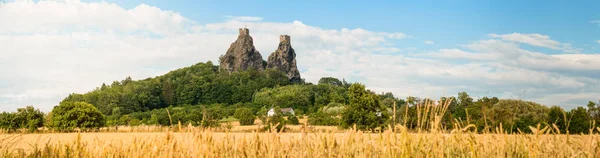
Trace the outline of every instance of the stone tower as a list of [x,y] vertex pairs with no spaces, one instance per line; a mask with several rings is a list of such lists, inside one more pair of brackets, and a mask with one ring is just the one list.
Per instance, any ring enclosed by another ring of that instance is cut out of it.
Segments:
[[300,73],[297,68],[296,59],[295,60],[296,55],[294,50],[291,45],[291,41],[290,36],[286,35],[280,35],[280,42],[277,49],[268,57],[267,68],[272,68],[276,69],[285,73],[288,78],[293,82],[297,82],[301,81]]
[[224,55],[219,58],[220,62],[220,70],[224,70],[229,72],[242,71],[252,69],[262,71],[265,69],[265,65],[263,63],[263,59],[261,55],[255,48],[253,44],[253,39],[250,35],[248,28],[240,28],[238,37],[236,41],[231,44],[225,55]]

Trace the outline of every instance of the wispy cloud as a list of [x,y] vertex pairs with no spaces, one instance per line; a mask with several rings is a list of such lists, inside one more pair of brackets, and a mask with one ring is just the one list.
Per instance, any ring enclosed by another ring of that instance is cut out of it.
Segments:
[[423,42],[426,44],[435,44],[435,42],[430,40],[428,40]]
[[514,33],[510,34],[489,34],[489,37],[495,38],[499,38],[506,41],[510,41],[514,42],[523,43],[535,46],[553,49],[556,50],[561,50],[565,52],[572,53],[580,53],[580,49],[573,48],[571,44],[567,43],[561,43],[557,41],[551,39],[550,36],[546,35],[536,34],[537,33],[529,34]]
[[263,18],[262,17],[248,16],[226,16],[226,18],[229,18],[227,19],[237,21],[244,22],[255,22],[263,20]]

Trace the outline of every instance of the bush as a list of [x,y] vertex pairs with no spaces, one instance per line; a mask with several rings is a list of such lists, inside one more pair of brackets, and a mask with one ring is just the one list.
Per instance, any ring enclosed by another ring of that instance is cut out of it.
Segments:
[[24,128],[31,132],[36,131],[39,127],[43,127],[44,123],[44,114],[40,111],[32,106],[28,106],[24,108],[19,108],[17,112],[6,112],[0,113],[0,129],[2,129],[10,131],[14,131],[18,129]]
[[330,103],[322,109],[324,113],[330,114],[333,115],[339,115],[343,113],[346,108],[343,104],[337,103]]
[[271,131],[273,125],[274,127],[275,125],[274,129],[278,130],[275,132],[279,132],[284,130],[285,128],[286,120],[279,114],[277,114],[273,116],[267,118],[267,122],[265,128],[265,130],[272,132],[274,131]]
[[238,119],[240,123],[240,125],[253,125],[254,123],[255,117],[253,114],[251,109],[247,108],[239,108],[235,110],[234,117]]
[[17,123],[18,122],[14,121],[16,113],[3,112],[1,113],[0,114],[0,129],[11,131],[13,131],[19,128]]
[[341,120],[338,118],[334,117],[329,114],[324,113],[321,111],[317,112],[310,115],[309,114],[308,120],[308,124],[311,125],[333,126],[337,126],[340,125]]
[[276,126],[273,128],[277,130],[276,132],[280,132],[284,130],[285,129],[285,125],[287,122],[283,117],[283,115],[279,107],[275,107],[274,109],[275,113],[274,115],[269,117],[265,117],[266,121],[266,123],[265,130],[273,132],[272,129],[273,129],[272,126]]
[[95,107],[89,103],[81,102],[61,102],[59,105],[54,107],[51,114],[52,114],[51,127],[52,127],[60,131],[72,131],[78,128],[82,130],[88,130],[105,126],[105,118],[103,114]]
[[212,108],[208,108],[204,110],[203,111],[202,116],[202,120],[200,124],[203,127],[219,127],[220,125],[219,121],[223,118],[223,114],[220,107],[214,107]]
[[28,129],[31,132],[36,131],[39,127],[43,127],[44,123],[44,114],[40,111],[32,106],[28,106],[24,108],[19,108],[15,116],[14,120],[17,121],[19,127]]
[[288,116],[288,120],[290,124],[294,125],[298,125],[299,123],[299,119],[295,116]]

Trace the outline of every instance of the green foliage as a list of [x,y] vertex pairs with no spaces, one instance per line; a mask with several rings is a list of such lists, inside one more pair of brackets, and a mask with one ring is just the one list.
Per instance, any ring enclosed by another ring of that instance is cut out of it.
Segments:
[[[302,82],[290,82],[285,74],[272,68],[262,71],[251,70],[231,73],[219,70],[219,66],[206,62],[175,70],[161,76],[139,80],[128,77],[121,81],[114,81],[111,85],[103,84],[94,90],[84,94],[70,94],[60,104],[72,104],[76,102],[84,102],[95,106],[97,110],[106,116],[106,125],[137,125],[141,124],[160,125],[171,125],[179,122],[208,127],[219,126],[220,118],[236,115],[242,125],[251,125],[256,115],[262,122],[282,122],[278,119],[266,119],[267,110],[272,107],[292,107],[297,115],[305,114],[309,116],[309,123],[313,125],[338,125],[348,128],[356,124],[360,130],[370,130],[380,127],[385,127],[396,102],[396,123],[406,123],[407,127],[414,128],[417,123],[417,105],[431,100],[426,98],[409,97],[404,100],[396,98],[392,93],[382,93],[378,95],[365,89],[363,84],[351,84],[333,77],[322,77],[317,85]],[[442,97],[438,103],[444,103],[450,99],[448,112],[443,115],[442,126],[452,127],[457,119],[461,123],[474,124],[479,131],[492,130],[485,127],[498,127],[501,123],[505,130],[513,132],[530,132],[528,127],[540,123],[544,125],[556,124],[561,130],[566,132],[569,119],[571,125],[568,129],[577,132],[588,130],[590,121],[600,122],[600,103],[588,102],[587,109],[576,109],[566,112],[558,107],[548,108],[537,103],[518,100],[501,100],[495,97],[485,97],[475,100],[465,92],[460,92],[457,96]],[[15,113],[0,113],[0,128],[12,130],[23,128],[35,131],[44,121],[43,114],[37,110],[27,107]],[[48,126],[58,128],[54,124],[61,125],[60,130],[72,130],[76,121],[59,124],[55,119],[64,119],[68,113],[49,114],[45,119]],[[376,116],[377,112],[382,112],[382,116]]]
[[330,126],[339,126],[341,123],[341,119],[326,113],[320,111],[309,115],[308,118],[308,124],[311,125]]
[[278,132],[283,131],[287,122],[283,117],[283,113],[282,115],[281,110],[279,107],[275,107],[274,110],[275,110],[275,114],[272,116],[266,118],[266,123],[265,130],[272,132],[274,132],[271,130],[275,129]]
[[277,87],[270,89],[263,89],[254,95],[254,103],[268,107],[272,107],[276,106],[283,107],[291,107],[294,109],[300,109],[307,110],[311,105],[311,92],[310,87],[302,85],[289,85],[291,86]]
[[88,103],[82,102],[61,102],[59,105],[54,107],[51,114],[51,126],[56,129],[60,131],[72,131],[78,128],[82,130],[88,130],[105,126],[105,117],[97,108],[92,105]]
[[16,113],[12,112],[14,113],[7,112],[4,112],[0,113],[0,129],[6,130],[13,131],[19,128],[19,125],[15,119]]
[[548,119],[548,113],[549,109],[546,107],[537,103],[533,102],[518,100],[504,99],[493,105],[489,113],[489,116],[493,127],[497,127],[502,123],[504,130],[508,131],[517,132],[519,128],[521,131],[526,133],[530,132],[529,126],[535,126],[539,123],[545,124]]
[[16,112],[4,112],[0,113],[0,129],[2,129],[10,131],[14,131],[22,128],[26,129],[30,132],[37,131],[39,127],[44,127],[44,113],[36,109],[32,106],[28,106],[24,108],[18,108]]
[[590,122],[590,117],[587,112],[587,110],[583,107],[578,107],[570,111],[570,115],[571,121],[569,125],[569,132],[572,133],[576,134],[583,133],[587,133],[590,128],[589,124]]
[[224,117],[223,113],[224,109],[221,104],[215,104],[207,106],[190,106],[190,105],[178,107],[171,107],[160,109],[156,109],[144,112],[137,112],[129,114],[132,119],[128,122],[132,125],[131,121],[140,120],[141,124],[169,126],[174,125],[180,122],[183,124],[191,124],[195,126],[211,127],[215,127],[219,126],[219,121]]
[[[285,74],[275,70],[269,69],[262,71],[246,71],[230,73],[218,71],[218,66],[213,65],[211,61],[172,71],[162,76],[135,81],[128,77],[124,80],[119,82],[117,80],[110,85],[103,85],[95,90],[84,94],[72,94],[63,100],[63,102],[72,101],[80,101],[89,103],[95,105],[103,114],[110,115],[117,115],[117,119],[124,115],[131,113],[163,108],[171,106],[177,106],[220,103],[230,105],[240,102],[244,103],[252,101],[253,94],[260,89],[286,85],[290,84]],[[229,112],[224,114],[233,114],[233,110]]]
[[339,79],[332,77],[322,77],[318,82],[319,85],[323,85],[323,84],[327,85],[342,86],[343,86],[343,84]]
[[548,114],[548,119],[547,121],[549,125],[553,125],[552,124],[556,125],[559,129],[561,133],[566,133],[567,128],[566,127],[568,119],[567,114],[561,107],[556,106],[552,106],[549,111]]
[[257,111],[256,116],[258,116],[258,117],[261,121],[261,122],[265,123],[267,120],[267,116],[268,110],[267,108],[263,106],[264,107],[259,108],[261,109]]
[[594,101],[589,101],[587,105],[589,115],[592,120],[596,121],[596,124],[600,126],[600,100],[598,103],[592,102]]
[[38,109],[36,109],[32,106],[26,106],[28,107],[18,109],[14,119],[18,125],[18,127],[28,129],[30,132],[37,131],[38,128],[44,126],[44,114]]
[[[365,90],[365,86],[361,84],[352,84],[348,90],[350,104],[347,110],[343,113],[342,118],[342,127],[349,128],[356,124],[356,129],[363,130],[373,130],[378,127],[383,128],[385,127],[385,123],[389,118],[387,111],[381,105],[379,97],[373,93],[369,91]],[[377,116],[377,112],[381,112],[383,114],[381,116]]]
[[338,103],[331,103],[326,106],[322,108],[322,112],[330,115],[337,116],[343,114],[347,107],[345,105]]
[[301,124],[299,122],[299,120],[297,116],[288,116],[288,122],[293,125],[297,125]]
[[254,114],[253,114],[251,109],[247,108],[237,108],[233,116],[239,120],[241,126],[242,125],[253,125],[255,120],[255,118]]

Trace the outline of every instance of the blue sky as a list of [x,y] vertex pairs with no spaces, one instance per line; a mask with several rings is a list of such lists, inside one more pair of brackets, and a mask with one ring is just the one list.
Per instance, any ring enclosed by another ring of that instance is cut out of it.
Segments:
[[[127,8],[132,8],[142,3],[159,7],[163,9],[176,11],[189,18],[199,23],[211,23],[223,21],[223,16],[249,16],[262,17],[264,21],[285,22],[300,20],[304,23],[327,29],[350,28],[362,28],[368,30],[382,32],[405,32],[417,39],[436,41],[436,45],[428,48],[439,48],[454,46],[484,37],[491,32],[500,34],[518,32],[532,32],[549,35],[555,40],[569,42],[576,46],[590,49],[597,44],[595,37],[600,36],[600,29],[590,22],[600,18],[600,14],[594,6],[600,6],[600,1],[572,1],[544,0],[522,1],[518,0],[492,1],[461,0],[455,1],[325,1],[259,1],[255,2],[241,1],[197,1],[193,0],[177,1],[161,1],[157,0],[145,1],[131,0],[127,1],[106,1],[115,3]],[[396,44],[417,47],[424,47],[422,42],[404,42]]]
[[568,109],[586,105],[588,101],[600,101],[600,14],[598,1],[418,1],[295,1],[260,1],[256,2],[236,1],[139,1],[135,0],[119,1],[64,0],[60,1],[19,1],[0,3],[0,42],[5,44],[0,57],[0,73],[9,75],[0,76],[0,111],[11,111],[27,105],[33,105],[47,112],[70,92],[85,93],[104,83],[121,80],[127,76],[137,79],[152,77],[199,62],[217,61],[218,56],[225,53],[230,43],[235,40],[238,28],[248,26],[257,48],[265,58],[277,47],[279,34],[291,35],[302,77],[311,82],[316,82],[320,77],[331,76],[366,84],[368,88],[380,92],[391,92],[401,98],[412,96],[435,98],[452,95],[465,90],[475,98],[486,96],[531,100],[547,105],[558,105]]

